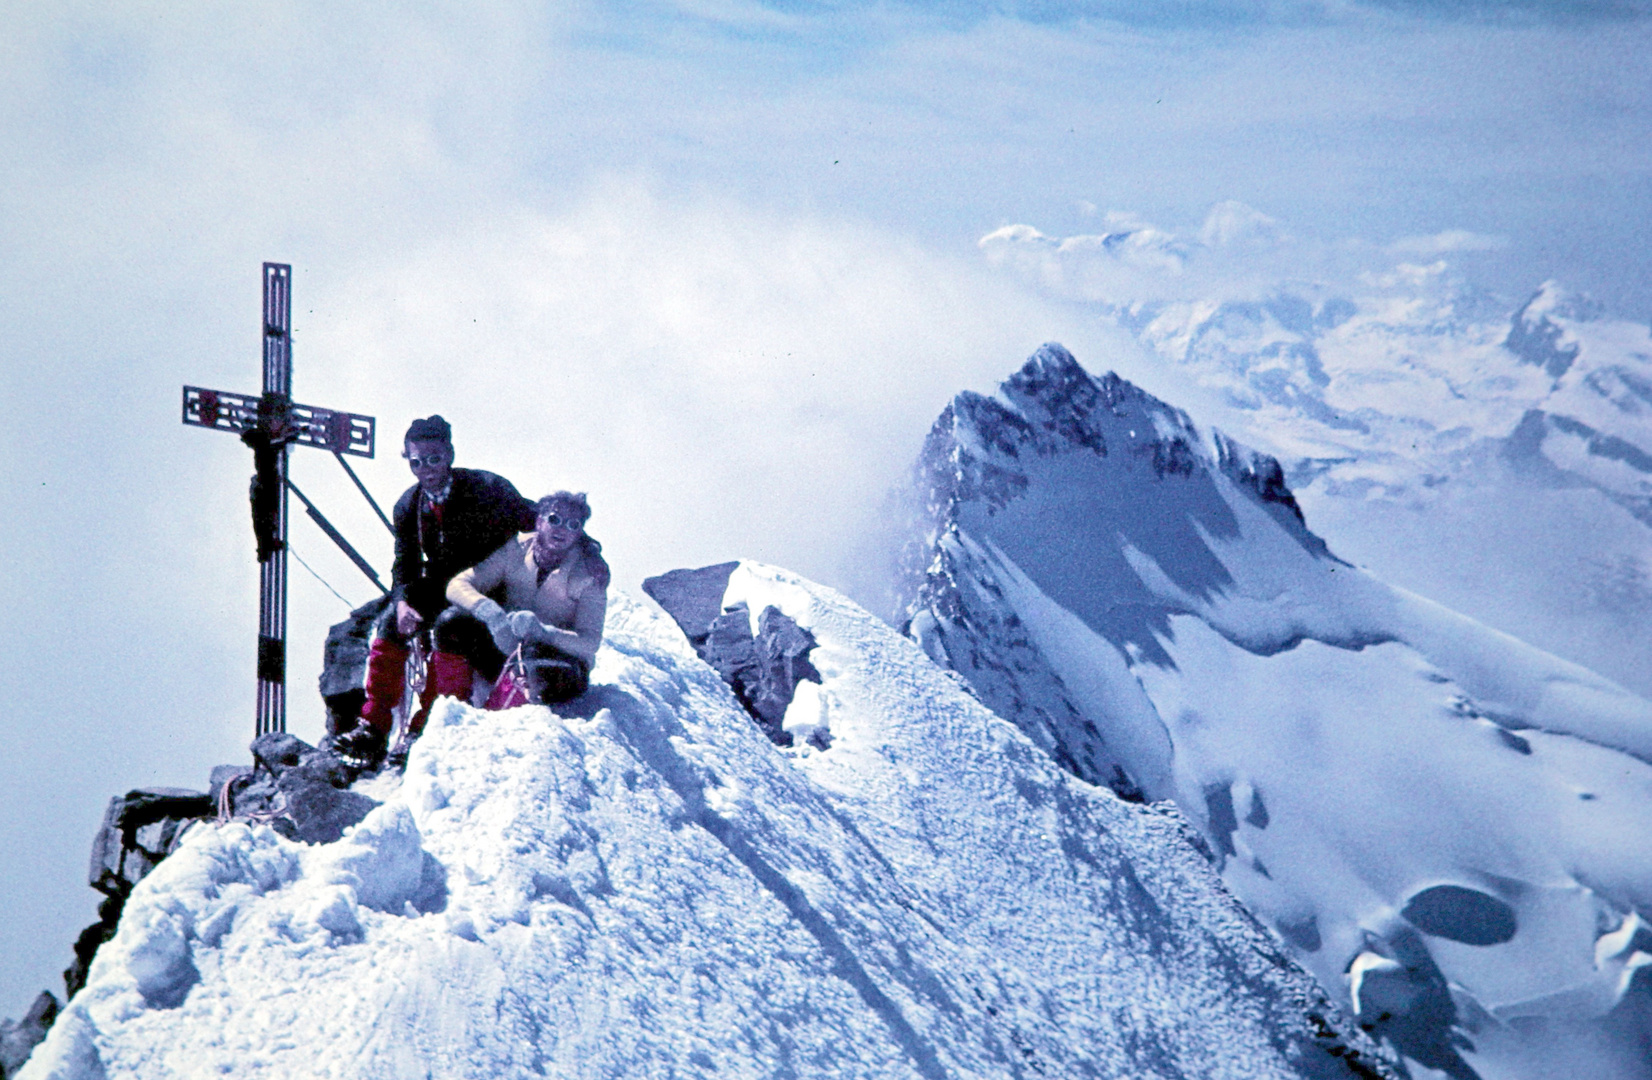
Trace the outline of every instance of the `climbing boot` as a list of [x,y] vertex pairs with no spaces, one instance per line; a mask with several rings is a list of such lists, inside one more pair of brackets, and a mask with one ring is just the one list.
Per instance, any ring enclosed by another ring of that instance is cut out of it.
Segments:
[[404,729],[400,736],[385,756],[384,763],[384,768],[400,772],[405,771],[411,747],[417,736],[410,731]]
[[332,742],[332,750],[349,764],[364,771],[373,771],[380,767],[385,759],[389,732],[379,730],[364,723],[349,731],[336,737]]

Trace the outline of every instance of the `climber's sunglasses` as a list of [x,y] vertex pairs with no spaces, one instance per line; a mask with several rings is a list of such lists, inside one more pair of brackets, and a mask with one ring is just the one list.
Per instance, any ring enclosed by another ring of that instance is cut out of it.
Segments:
[[552,527],[564,527],[576,532],[582,528],[584,519],[554,511],[550,511],[539,516],[540,521]]
[[404,455],[411,468],[418,468],[422,466],[438,466],[446,462],[448,456],[444,453],[436,453],[423,456]]

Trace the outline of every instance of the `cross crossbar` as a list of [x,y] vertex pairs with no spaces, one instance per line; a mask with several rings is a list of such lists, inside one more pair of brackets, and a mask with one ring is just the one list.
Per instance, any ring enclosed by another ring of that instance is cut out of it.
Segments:
[[[287,405],[294,443],[343,454],[373,458],[376,422],[374,417],[294,403]],[[182,423],[240,434],[259,425],[260,396],[188,386],[183,386]]]

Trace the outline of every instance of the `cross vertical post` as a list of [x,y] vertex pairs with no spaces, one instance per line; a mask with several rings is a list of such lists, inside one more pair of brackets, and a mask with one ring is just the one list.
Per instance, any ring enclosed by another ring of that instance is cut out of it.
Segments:
[[263,531],[273,533],[273,543],[260,542],[260,609],[257,670],[257,734],[285,731],[285,652],[287,621],[288,453],[291,440],[291,265],[263,263],[263,394],[259,409],[258,433],[263,447],[256,446],[255,507],[261,498],[268,504]]
[[332,452],[381,518],[383,514],[343,456],[374,457],[376,419],[371,417],[292,402],[291,317],[291,265],[263,263],[263,388],[260,397],[187,385],[183,386],[182,423],[236,434],[254,453],[255,469],[249,492],[260,573],[260,603],[257,660],[256,734],[286,731],[286,686],[288,491],[296,492],[319,527],[381,590],[385,591],[374,570],[291,481],[288,474],[290,447],[301,444]]

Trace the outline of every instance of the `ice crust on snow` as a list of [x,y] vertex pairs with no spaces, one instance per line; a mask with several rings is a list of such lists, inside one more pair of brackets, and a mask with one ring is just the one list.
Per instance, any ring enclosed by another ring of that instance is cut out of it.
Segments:
[[770,568],[743,563],[731,574],[725,604],[780,610],[814,635],[821,682],[793,701],[786,724],[830,726],[831,749],[775,747],[668,620],[617,598],[588,696],[561,716],[536,706],[494,714],[440,702],[398,788],[382,779],[370,794],[384,802],[335,844],[303,846],[258,825],[198,829],[132,892],[118,936],[99,952],[88,981],[21,1074],[29,1080],[222,1075],[328,1077],[695,1076],[920,1077],[1325,1077],[1389,1075],[1380,1057],[1223,888],[1179,812],[1128,804],[1067,774],[895,632],[832,592]]
[[1463,1076],[1538,1077],[1566,1062],[1600,1078],[1652,1076],[1652,979],[1635,975],[1652,961],[1652,935],[1623,935],[1652,910],[1652,857],[1643,826],[1652,811],[1652,704],[1605,679],[1383,582],[1333,556],[1268,481],[1269,463],[1218,436],[1203,438],[1185,415],[1111,375],[1093,380],[1060,346],[1046,346],[991,399],[962,394],[935,425],[922,464],[931,529],[918,549],[910,630],[928,654],[955,667],[990,705],[1076,774],[1150,799],[1171,798],[1204,830],[1228,883],[1342,1002],[1425,1066]]

